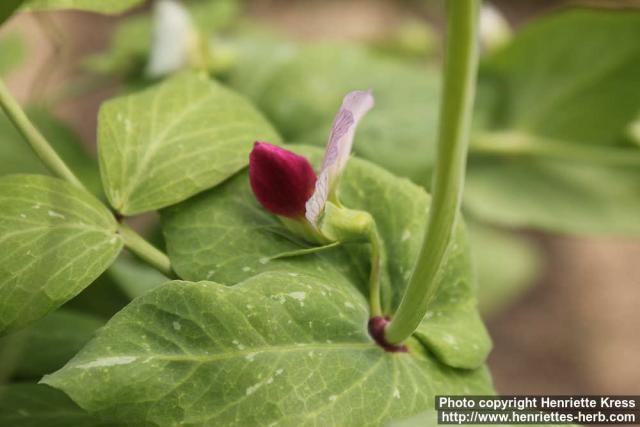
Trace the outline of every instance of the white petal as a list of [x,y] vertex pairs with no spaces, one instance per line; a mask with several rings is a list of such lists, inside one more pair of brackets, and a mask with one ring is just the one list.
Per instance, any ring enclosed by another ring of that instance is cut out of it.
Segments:
[[484,3],[480,12],[480,38],[483,49],[490,51],[497,49],[506,44],[512,38],[512,30],[510,24],[501,12],[496,7],[489,3]]
[[308,221],[315,226],[317,223],[327,201],[329,192],[328,179],[328,175],[326,171],[322,171],[317,180],[316,183],[314,192],[305,205],[305,216]]
[[189,51],[193,29],[191,19],[187,10],[178,0],[155,0],[153,14],[153,34],[151,52],[146,72],[149,77],[160,77],[179,70],[188,64],[189,56]]
[[362,117],[374,106],[374,100],[371,90],[366,91],[355,91],[346,95],[334,121],[325,153],[319,177],[313,194],[306,204],[306,217],[312,224],[317,225],[317,221],[322,210],[339,177],[346,165],[350,155],[357,126]]

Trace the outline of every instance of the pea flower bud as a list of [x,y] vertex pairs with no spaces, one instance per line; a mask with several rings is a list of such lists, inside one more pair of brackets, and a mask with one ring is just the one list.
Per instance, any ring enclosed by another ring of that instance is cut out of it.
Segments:
[[250,184],[256,197],[263,207],[274,214],[290,218],[303,218],[305,214],[305,204],[314,191],[316,175],[312,167],[306,158],[274,145],[262,142],[256,142],[250,155],[249,170]]
[[[265,209],[279,216],[287,228],[311,242],[324,243],[340,240],[350,240],[368,236],[371,229],[371,220],[370,215],[342,208],[337,201],[336,187],[340,177],[345,168],[350,155],[357,124],[374,103],[371,91],[355,91],[346,95],[333,123],[319,176],[315,174],[307,159],[282,148],[262,142],[257,142],[250,156],[249,175],[252,189],[257,199]],[[319,224],[328,206],[330,212],[331,224]]]

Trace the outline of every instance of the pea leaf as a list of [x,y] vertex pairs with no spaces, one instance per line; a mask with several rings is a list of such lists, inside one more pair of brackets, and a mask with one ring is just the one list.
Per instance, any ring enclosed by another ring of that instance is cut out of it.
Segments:
[[478,277],[478,298],[480,310],[484,315],[490,315],[503,309],[527,289],[534,284],[543,264],[542,255],[539,249],[526,239],[514,233],[471,221],[469,225],[469,234],[473,258]]
[[25,47],[22,39],[18,33],[11,33],[0,37],[0,51],[2,54],[0,57],[0,77],[5,75],[23,62],[25,54]]
[[116,285],[120,287],[127,296],[132,299],[142,295],[166,282],[169,279],[152,267],[138,260],[131,257],[121,256],[107,271],[107,275]]
[[[289,235],[279,221],[258,204],[249,186],[246,173],[241,173],[217,188],[162,212],[162,221],[169,255],[175,270],[183,278],[189,280],[212,280],[231,285],[264,271],[288,271],[293,274],[302,273],[321,277],[338,285],[358,288],[365,296],[368,292],[369,254],[366,245],[343,245],[305,256],[271,259],[279,254],[300,249],[299,243]],[[380,168],[358,159],[352,159],[340,183],[340,197],[345,206],[370,212],[375,219],[389,257],[383,283],[386,314],[392,314],[402,296],[420,248],[429,201],[427,194],[422,189],[406,180],[397,178]],[[451,250],[444,272],[440,277],[440,291],[433,305],[435,316],[424,324],[422,329],[426,344],[443,362],[458,367],[473,368],[483,364],[490,347],[490,341],[475,307],[474,286],[465,234],[462,228],[457,234],[455,248]],[[306,155],[317,166],[323,153],[318,149],[294,146],[294,150]]]
[[[487,60],[483,70],[499,93],[488,137],[502,150],[496,153],[476,145],[476,152],[470,163],[465,208],[479,218],[512,226],[523,226],[576,234],[639,235],[640,229],[637,213],[640,209],[640,149],[623,137],[625,132],[640,110],[640,45],[636,42],[640,37],[640,13],[632,11],[619,12],[578,9],[556,14],[533,22],[518,34],[511,45]],[[593,52],[599,52],[597,61],[593,62]]]
[[5,0],[0,6],[0,26],[13,15],[13,14],[20,6],[25,0]]
[[493,392],[485,369],[457,370],[441,365],[415,341],[410,342],[410,353],[388,353],[373,343],[366,330],[368,311],[365,299],[353,288],[336,286],[319,277],[300,274],[296,278],[285,272],[269,272],[254,277],[233,287],[207,282],[171,282],[139,298],[115,316],[81,352],[61,370],[44,378],[42,382],[65,391],[77,403],[88,411],[112,416],[132,424],[175,425],[180,423],[195,425],[379,425],[392,418],[411,415],[433,406],[435,394]]
[[372,54],[366,50],[357,47],[331,44],[307,47],[292,52],[292,48],[280,47],[285,50],[279,54],[277,44],[270,50],[275,53],[273,59],[244,59],[231,77],[232,86],[249,95],[282,133],[286,140],[322,145],[326,143],[333,118],[345,93],[355,89],[373,89],[377,105],[359,125],[355,141],[355,151],[358,155],[381,165],[397,175],[411,177],[416,182],[423,183],[429,176],[435,153],[434,139],[437,122],[439,79],[435,69],[408,65]]
[[0,334],[25,326],[42,317],[73,297],[86,287],[110,265],[123,246],[122,240],[116,232],[117,224],[110,212],[93,196],[58,179],[34,175],[11,175],[0,178]]
[[107,1],[103,0],[28,0],[23,8],[27,10],[37,11],[42,10],[49,10],[72,9],[108,14],[118,14],[143,3],[145,0],[111,0]]
[[[84,150],[81,142],[72,130],[45,109],[41,108],[30,108],[28,112],[29,117],[64,161],[89,189],[96,195],[101,195],[102,191],[99,174],[97,168],[97,162]],[[48,170],[27,144],[4,113],[0,112],[0,175],[20,173],[41,174],[49,174]]]
[[259,140],[279,141],[279,137],[263,117],[248,101],[217,83],[197,74],[185,73],[172,78],[147,90],[106,102],[99,112],[98,142],[101,172],[106,193],[113,207],[124,214],[135,214],[160,208],[177,203],[224,180],[246,165],[253,142]]
[[44,426],[51,427],[118,427],[114,424],[101,421],[89,415],[72,402],[66,395],[52,388],[41,385],[22,383],[0,386],[0,425],[15,427],[40,427]]
[[92,316],[78,313],[68,310],[57,310],[25,329],[0,339],[0,348],[7,348],[10,342],[17,348],[12,349],[19,354],[18,363],[13,375],[22,378],[39,378],[43,375],[54,371],[62,367],[89,341],[93,334],[104,322]]

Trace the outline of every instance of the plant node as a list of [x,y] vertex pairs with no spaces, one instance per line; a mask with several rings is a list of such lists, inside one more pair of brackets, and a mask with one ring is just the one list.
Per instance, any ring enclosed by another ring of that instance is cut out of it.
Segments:
[[386,341],[384,331],[385,331],[385,327],[390,320],[389,316],[375,316],[370,318],[368,324],[368,331],[371,336],[379,346],[383,348],[386,352],[390,352],[394,353],[399,352],[408,352],[408,348],[402,344],[391,344]]

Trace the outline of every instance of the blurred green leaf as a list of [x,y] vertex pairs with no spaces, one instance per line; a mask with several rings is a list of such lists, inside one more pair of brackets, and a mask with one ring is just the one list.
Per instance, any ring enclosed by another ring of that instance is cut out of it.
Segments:
[[138,297],[161,285],[169,280],[168,278],[154,268],[132,257],[123,255],[107,270],[107,274],[112,281],[119,286],[122,290],[129,298],[133,299]]
[[535,21],[519,32],[511,44],[486,61],[484,68],[485,84],[491,84],[498,95],[488,133],[474,137],[464,204],[466,210],[487,221],[575,234],[640,235],[640,149],[624,136],[640,109],[640,42],[640,12],[577,9],[555,14]]
[[[103,195],[97,163],[84,149],[80,140],[67,126],[50,114],[47,110],[40,108],[32,108],[27,112],[30,118],[60,156],[70,168],[95,195]],[[4,113],[0,111],[0,175],[4,175],[17,173],[44,174],[48,175],[49,171],[35,154]]]
[[0,76],[3,76],[17,67],[24,61],[25,53],[25,46],[22,37],[17,33],[10,33],[1,37],[0,38]]
[[77,406],[63,393],[47,386],[23,383],[0,386],[0,425],[8,427],[117,427],[116,424],[101,421],[88,414]]
[[355,151],[359,156],[381,165],[400,176],[407,176],[422,184],[429,178],[435,150],[434,140],[437,122],[439,76],[436,70],[409,65],[372,54],[365,49],[337,44],[326,44],[293,50],[285,48],[275,59],[264,62],[261,58],[241,59],[237,70],[230,78],[231,85],[249,95],[273,122],[287,140],[322,145],[326,143],[334,116],[345,94],[355,89],[373,89],[377,105],[361,123],[355,138]]
[[474,221],[468,221],[472,255],[478,279],[478,298],[480,309],[483,315],[490,315],[504,308],[526,289],[534,284],[542,265],[542,254],[532,243],[516,234],[478,223]]
[[24,9],[33,11],[48,10],[73,9],[108,14],[116,14],[121,13],[136,6],[141,5],[146,0],[28,0],[24,6]]
[[[109,48],[104,52],[89,56],[85,61],[85,66],[90,70],[97,73],[122,77],[130,83],[146,79],[144,72],[150,54],[152,31],[152,20],[149,14],[129,17],[119,24],[113,34]],[[231,24],[239,12],[239,5],[237,0],[198,0],[189,2],[185,4],[190,13],[195,28],[205,40],[213,36],[214,32]]]
[[72,358],[91,338],[96,330],[104,324],[104,322],[92,316],[78,313],[68,310],[59,310],[52,313],[23,330],[0,339],[0,348],[13,344],[17,345],[19,354],[18,362],[13,375],[20,378],[37,379],[60,368]]
[[3,0],[0,4],[0,25],[2,25],[5,21],[9,19],[25,0]]

